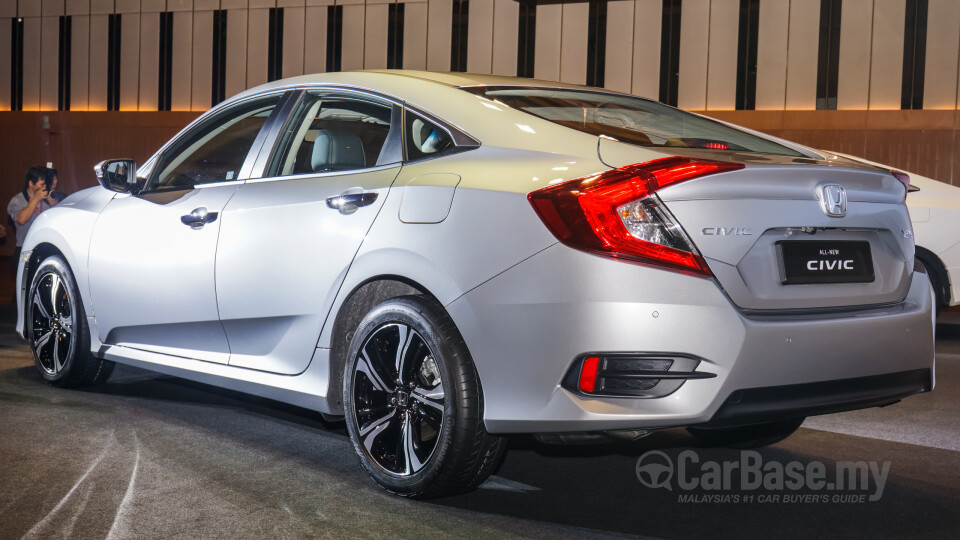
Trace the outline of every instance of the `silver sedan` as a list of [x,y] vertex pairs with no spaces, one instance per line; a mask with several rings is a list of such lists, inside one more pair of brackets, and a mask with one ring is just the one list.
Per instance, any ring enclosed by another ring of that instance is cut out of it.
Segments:
[[883,405],[933,388],[933,302],[928,277],[915,262],[911,224],[904,202],[910,179],[902,173],[834,156],[628,95],[515,78],[394,71],[315,75],[279,81],[238,94],[200,117],[140,166],[129,160],[106,160],[95,168],[101,186],[81,191],[38,217],[25,240],[18,273],[19,331],[30,343],[39,373],[51,384],[70,387],[103,383],[118,362],[287,402],[344,420],[361,463],[378,484],[410,497],[435,497],[473,489],[493,471],[505,448],[503,433],[533,433],[547,442],[634,438],[661,428],[684,426],[707,443],[756,447],[783,439],[809,415]]

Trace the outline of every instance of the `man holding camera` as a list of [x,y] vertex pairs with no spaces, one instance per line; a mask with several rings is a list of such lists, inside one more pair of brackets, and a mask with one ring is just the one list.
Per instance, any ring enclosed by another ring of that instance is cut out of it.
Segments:
[[51,197],[46,185],[46,169],[42,167],[30,167],[27,171],[23,191],[14,196],[9,202],[7,210],[9,215],[14,221],[16,228],[16,247],[14,251],[13,264],[16,269],[24,240],[29,229],[36,217],[45,210],[57,204],[57,200]]

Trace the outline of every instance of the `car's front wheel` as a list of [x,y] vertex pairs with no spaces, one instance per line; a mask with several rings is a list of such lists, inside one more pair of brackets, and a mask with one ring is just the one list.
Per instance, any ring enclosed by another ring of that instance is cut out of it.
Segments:
[[31,282],[26,301],[26,334],[34,359],[36,369],[47,383],[55,386],[70,387],[88,386],[105,382],[112,372],[114,366],[113,362],[93,357],[90,351],[89,333],[86,318],[74,277],[65,261],[59,256],[50,256],[41,263]]
[[806,418],[800,417],[773,422],[741,426],[718,428],[688,427],[687,431],[702,443],[708,446],[721,446],[744,449],[749,448],[757,448],[772,445],[785,439],[791,435],[798,429]]
[[407,296],[390,300],[376,307],[364,317],[352,339],[344,379],[346,423],[354,447],[365,469],[380,486],[391,492],[408,497],[427,498],[449,495],[473,489],[490,475],[505,447],[503,438],[488,434],[483,425],[483,397],[479,379],[468,350],[451,319],[436,301],[423,296]]

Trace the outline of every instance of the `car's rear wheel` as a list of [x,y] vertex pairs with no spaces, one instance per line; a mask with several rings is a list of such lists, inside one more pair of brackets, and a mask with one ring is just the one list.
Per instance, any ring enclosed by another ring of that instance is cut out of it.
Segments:
[[757,448],[772,445],[785,439],[791,435],[798,429],[805,419],[801,417],[767,423],[721,428],[690,427],[686,428],[697,440],[708,446],[720,446],[745,449],[750,448]]
[[64,387],[76,387],[104,383],[113,371],[113,362],[96,358],[90,353],[89,333],[84,310],[73,275],[65,261],[59,256],[51,256],[41,263],[31,282],[26,303],[26,334],[34,359],[36,369],[48,384]]
[[466,346],[450,318],[437,302],[423,296],[406,296],[389,300],[370,311],[361,322],[351,341],[344,379],[346,423],[354,447],[366,471],[385,490],[408,497],[427,498],[449,495],[473,489],[489,476],[502,454],[505,446],[502,438],[488,434],[483,425],[483,397],[479,379]]

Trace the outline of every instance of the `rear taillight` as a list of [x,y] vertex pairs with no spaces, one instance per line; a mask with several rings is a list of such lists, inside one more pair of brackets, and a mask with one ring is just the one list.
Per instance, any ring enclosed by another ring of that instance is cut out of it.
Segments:
[[690,240],[655,193],[666,186],[707,175],[744,168],[740,164],[671,157],[606,171],[593,176],[567,181],[532,192],[528,198],[538,215],[558,240],[576,249],[630,261],[657,265],[705,276],[711,275],[707,265]]
[[907,173],[895,171],[892,171],[892,175],[903,185],[905,190],[904,195],[904,201],[909,191],[910,183],[909,175]]

